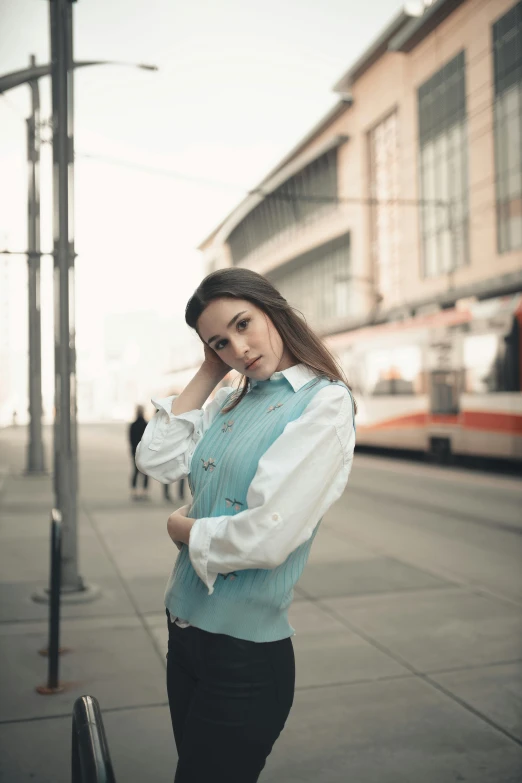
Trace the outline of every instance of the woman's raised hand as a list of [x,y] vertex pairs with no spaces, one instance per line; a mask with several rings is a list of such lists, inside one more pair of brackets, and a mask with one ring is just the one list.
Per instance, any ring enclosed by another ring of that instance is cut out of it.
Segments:
[[227,375],[231,368],[223,362],[215,352],[208,346],[204,343],[205,357],[200,367],[195,375],[179,395],[173,399],[171,410],[172,414],[175,415],[202,408],[205,402],[225,376]]
[[212,375],[220,380],[229,372],[231,368],[223,362],[219,356],[210,346],[203,342],[204,348],[204,359],[203,366],[207,368],[212,374]]

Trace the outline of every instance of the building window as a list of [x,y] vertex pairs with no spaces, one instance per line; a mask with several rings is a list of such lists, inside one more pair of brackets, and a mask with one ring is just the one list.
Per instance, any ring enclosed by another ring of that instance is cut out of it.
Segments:
[[289,303],[303,314],[312,327],[325,331],[336,326],[350,315],[350,238],[347,234],[298,257],[266,275]]
[[370,196],[371,245],[374,275],[377,289],[389,304],[400,300],[400,241],[399,218],[399,165],[397,112],[394,112],[369,132]]
[[522,247],[522,2],[519,2],[493,25],[494,91],[494,124],[496,187],[497,239],[499,252],[509,251]]
[[466,101],[464,52],[461,52],[418,89],[420,160],[423,271],[426,278],[447,273],[468,263],[469,258],[468,235],[469,216]]
[[234,266],[241,263],[244,259],[284,235],[290,234],[300,227],[337,208],[337,149],[333,149],[316,159],[265,197],[263,201],[250,212],[231,233],[228,240]]

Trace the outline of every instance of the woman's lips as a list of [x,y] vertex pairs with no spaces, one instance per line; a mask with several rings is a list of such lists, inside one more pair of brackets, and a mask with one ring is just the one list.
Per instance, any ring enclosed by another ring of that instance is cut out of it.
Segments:
[[249,365],[247,366],[247,370],[249,370],[253,368],[257,365],[259,361],[262,357],[259,357]]

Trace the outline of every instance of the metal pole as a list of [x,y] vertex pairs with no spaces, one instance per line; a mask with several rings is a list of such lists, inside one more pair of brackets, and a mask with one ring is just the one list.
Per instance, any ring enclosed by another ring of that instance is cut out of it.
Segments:
[[53,689],[58,688],[59,646],[60,620],[61,563],[61,515],[53,509],[51,540],[51,571],[49,625],[49,665],[48,688]]
[[49,627],[48,658],[48,678],[47,685],[36,687],[37,692],[43,695],[50,695],[62,692],[64,688],[59,682],[59,664],[60,606],[61,576],[62,517],[58,509],[53,509],[51,513],[50,584]]
[[84,591],[85,587],[78,570],[77,519],[77,474],[76,373],[74,313],[73,166],[74,155],[73,106],[72,0],[50,0],[51,59],[53,122],[53,189],[54,223],[55,359],[54,483],[56,506],[63,516],[62,591],[71,593]]
[[[27,448],[26,472],[31,474],[45,472],[45,457],[42,438],[41,349],[40,290],[40,189],[39,177],[40,147],[39,131],[40,117],[39,79],[52,74],[52,68],[50,64],[36,66],[35,56],[31,56],[29,68],[13,72],[0,76],[0,95],[23,84],[28,84],[31,90],[32,100],[32,116],[27,120],[29,177],[28,188],[28,249],[22,254],[28,256],[28,282],[29,362],[28,384],[29,390],[29,440]],[[158,71],[156,65],[95,60],[75,62],[72,67],[76,68],[99,65],[124,65],[150,71]],[[71,117],[69,135],[72,140],[72,81],[70,87],[70,95]],[[52,0],[51,1],[51,25],[53,15]],[[69,53],[72,58],[72,45]],[[72,172],[71,174],[71,193],[72,191]],[[71,173],[73,164],[71,159]]]
[[[40,127],[40,101],[38,79],[28,81],[31,92],[32,115],[27,119],[28,147],[28,167],[29,171],[28,190],[28,287],[29,351],[28,379],[29,395],[29,438],[26,457],[26,473],[45,473],[45,459],[42,436],[41,346],[40,283],[40,187],[39,179],[40,153],[39,131]],[[35,56],[31,55],[29,67],[36,68]]]

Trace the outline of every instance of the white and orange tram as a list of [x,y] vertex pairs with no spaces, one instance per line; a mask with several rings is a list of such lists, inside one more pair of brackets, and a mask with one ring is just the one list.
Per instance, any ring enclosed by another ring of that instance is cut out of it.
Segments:
[[352,386],[358,403],[357,426],[357,441],[361,445],[430,452],[442,458],[455,454],[522,460],[522,413],[521,358],[522,294],[474,302],[461,302],[458,306],[427,315],[418,315],[402,321],[389,322],[329,336],[324,340],[340,361]]

